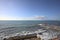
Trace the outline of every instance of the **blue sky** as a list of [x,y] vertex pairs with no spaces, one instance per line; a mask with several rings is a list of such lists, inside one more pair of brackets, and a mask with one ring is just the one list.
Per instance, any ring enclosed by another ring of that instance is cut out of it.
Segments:
[[0,20],[60,20],[60,0],[0,0]]

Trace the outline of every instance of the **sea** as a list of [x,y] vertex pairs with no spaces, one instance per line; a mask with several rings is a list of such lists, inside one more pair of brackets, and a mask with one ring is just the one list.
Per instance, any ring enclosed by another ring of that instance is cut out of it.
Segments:
[[3,37],[5,34],[5,36],[16,33],[21,33],[23,31],[35,31],[39,29],[40,29],[42,28],[37,25],[39,24],[44,24],[45,23],[51,25],[55,25],[60,26],[60,21],[55,21],[57,20],[53,21],[55,20],[1,20],[0,23],[0,37]]

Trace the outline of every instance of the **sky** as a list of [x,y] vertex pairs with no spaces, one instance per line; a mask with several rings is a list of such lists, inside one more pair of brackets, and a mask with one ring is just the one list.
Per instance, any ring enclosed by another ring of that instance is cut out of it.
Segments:
[[60,0],[0,0],[0,20],[60,20]]

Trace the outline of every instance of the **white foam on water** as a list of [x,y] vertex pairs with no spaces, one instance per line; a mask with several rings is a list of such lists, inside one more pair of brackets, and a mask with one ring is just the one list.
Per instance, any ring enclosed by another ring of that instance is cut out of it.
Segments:
[[[33,32],[34,31],[23,31],[18,33],[10,34],[7,36],[3,33],[0,34],[0,39],[2,40],[3,38],[7,38],[17,36],[27,35],[36,33],[45,32],[41,29],[38,30]],[[40,30],[41,30],[41,31],[40,32]]]

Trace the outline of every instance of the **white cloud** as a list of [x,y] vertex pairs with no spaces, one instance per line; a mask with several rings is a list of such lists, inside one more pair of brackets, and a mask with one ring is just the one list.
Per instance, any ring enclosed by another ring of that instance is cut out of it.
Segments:
[[32,17],[26,17],[14,18],[4,17],[0,17],[0,20],[43,20],[47,17],[43,16],[34,16]]
[[43,16],[35,16],[34,19],[45,19],[47,17]]

